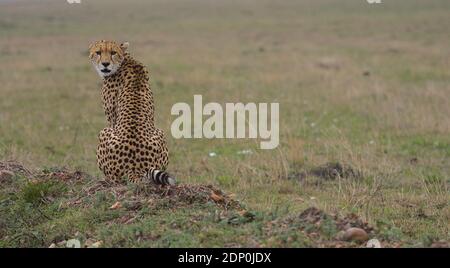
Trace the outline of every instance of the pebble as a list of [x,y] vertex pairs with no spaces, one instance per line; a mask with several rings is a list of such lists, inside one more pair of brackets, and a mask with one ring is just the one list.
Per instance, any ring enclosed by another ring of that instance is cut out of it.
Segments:
[[77,239],[71,239],[67,241],[66,246],[68,248],[81,248],[81,244],[79,240]]
[[92,244],[89,248],[98,248],[102,246],[103,242],[104,241],[99,240],[101,241],[98,241]]
[[379,240],[377,239],[371,239],[367,242],[366,247],[367,248],[381,248],[381,244]]
[[365,242],[366,241],[368,240],[368,235],[365,230],[364,230],[360,228],[354,228],[354,227],[346,230],[343,236],[343,239],[347,241]]
[[118,201],[117,202],[113,204],[110,208],[110,209],[114,209],[112,210],[117,209],[118,209],[122,207],[121,203]]
[[450,242],[443,240],[439,240],[441,241],[437,241],[431,244],[431,248],[449,248],[450,246]]

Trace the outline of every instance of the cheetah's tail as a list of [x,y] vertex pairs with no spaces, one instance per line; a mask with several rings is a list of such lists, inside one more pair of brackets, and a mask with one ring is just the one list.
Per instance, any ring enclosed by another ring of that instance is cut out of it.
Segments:
[[146,172],[145,177],[146,180],[151,181],[156,184],[159,185],[174,185],[177,183],[176,182],[175,178],[174,178],[165,171],[152,168]]

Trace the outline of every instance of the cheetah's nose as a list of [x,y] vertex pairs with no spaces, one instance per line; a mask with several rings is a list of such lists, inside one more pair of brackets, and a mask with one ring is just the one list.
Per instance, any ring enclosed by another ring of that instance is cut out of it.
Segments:
[[102,62],[102,65],[105,67],[107,67],[111,64],[108,62]]

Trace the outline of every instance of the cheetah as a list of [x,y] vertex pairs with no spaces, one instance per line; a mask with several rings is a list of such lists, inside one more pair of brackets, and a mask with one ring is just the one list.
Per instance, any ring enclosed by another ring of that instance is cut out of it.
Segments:
[[99,142],[97,149],[97,163],[99,168],[104,174],[107,180],[119,181],[126,177],[133,182],[151,182],[161,185],[173,185],[177,182],[165,171],[168,164],[168,152],[164,132],[160,129],[156,128],[154,124],[154,108],[153,95],[149,83],[149,75],[144,65],[134,59],[128,51],[129,44],[125,42],[120,44],[113,41],[100,40],[90,45],[89,50],[89,57],[95,69],[103,80],[101,95],[108,126],[101,131],[98,136]]

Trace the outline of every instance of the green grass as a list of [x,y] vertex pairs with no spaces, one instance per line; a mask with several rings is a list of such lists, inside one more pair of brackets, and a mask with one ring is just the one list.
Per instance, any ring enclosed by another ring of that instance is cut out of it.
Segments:
[[[46,247],[71,238],[81,239],[82,245],[101,240],[106,247],[283,246],[289,247],[324,246],[317,241],[334,241],[338,229],[326,220],[317,230],[291,219],[307,208],[315,206],[330,214],[355,213],[376,228],[375,237],[386,240],[387,246],[431,246],[435,240],[450,240],[450,150],[449,51],[450,3],[445,0],[412,0],[386,1],[380,5],[370,5],[363,1],[308,0],[302,1],[161,1],[86,1],[79,5],[50,0],[0,3],[0,56],[3,66],[0,70],[0,162],[14,160],[33,170],[33,174],[50,173],[63,167],[88,173],[89,177],[79,181],[47,180],[17,173],[11,182],[0,180],[0,247]],[[170,151],[170,170],[182,184],[211,184],[234,196],[255,217],[249,221],[236,210],[226,210],[212,203],[174,204],[163,198],[150,206],[128,209],[137,197],[131,185],[127,185],[129,194],[121,197],[123,207],[117,210],[109,209],[117,200],[116,188],[87,194],[85,190],[103,178],[96,165],[95,151],[98,132],[106,125],[100,97],[100,81],[87,58],[87,47],[92,41],[104,38],[130,42],[132,54],[149,68],[156,104],[156,124],[167,132]],[[203,94],[203,102],[280,102],[280,145],[276,150],[260,151],[257,140],[242,140],[172,139],[169,126],[176,117],[170,115],[171,106],[177,102],[193,103],[193,94]],[[363,174],[360,178],[325,179],[312,175],[311,171],[328,163],[339,163]],[[76,197],[80,198],[79,204],[65,205]],[[254,153],[243,155],[237,153],[248,148]],[[306,229],[319,233],[319,237],[310,236]],[[127,224],[128,217],[137,217]]]

